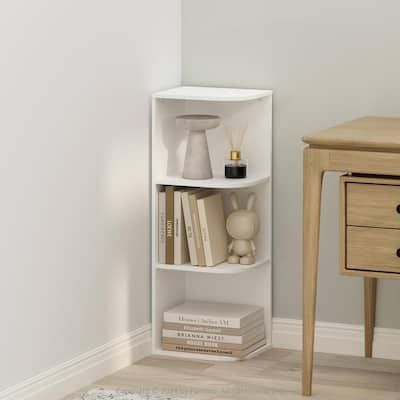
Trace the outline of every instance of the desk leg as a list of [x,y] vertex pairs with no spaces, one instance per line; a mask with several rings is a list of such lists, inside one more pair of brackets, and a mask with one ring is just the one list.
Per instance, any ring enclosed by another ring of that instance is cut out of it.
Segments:
[[312,377],[315,325],[317,280],[320,226],[321,195],[323,175],[323,171],[320,165],[319,151],[311,150],[306,148],[304,151],[303,166],[303,356],[302,379],[302,393],[306,396],[310,396],[312,392]]
[[365,337],[365,357],[372,358],[373,343],[375,322],[376,306],[376,298],[377,278],[364,277],[364,315]]

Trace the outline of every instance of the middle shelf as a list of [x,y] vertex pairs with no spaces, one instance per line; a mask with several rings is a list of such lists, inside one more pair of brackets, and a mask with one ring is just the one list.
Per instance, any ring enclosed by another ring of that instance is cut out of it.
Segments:
[[203,273],[216,274],[236,274],[246,272],[255,268],[257,268],[270,265],[270,259],[261,259],[250,265],[232,264],[225,262],[213,267],[195,266],[188,264],[179,265],[169,264],[160,264],[158,263],[154,265],[155,270],[156,269],[187,272]]
[[168,185],[184,187],[212,188],[219,189],[236,189],[247,188],[263,183],[268,182],[270,177],[266,174],[250,174],[249,176],[243,179],[228,179],[222,176],[215,176],[211,179],[201,180],[186,179],[179,176],[168,176],[160,177],[156,178],[154,183],[158,185]]

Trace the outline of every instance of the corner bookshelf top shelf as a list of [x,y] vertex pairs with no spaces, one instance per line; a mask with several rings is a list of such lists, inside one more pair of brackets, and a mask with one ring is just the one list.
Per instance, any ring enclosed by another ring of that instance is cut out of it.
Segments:
[[271,96],[273,91],[269,90],[247,89],[220,88],[208,87],[203,87],[181,86],[153,94],[153,98],[158,99],[192,100],[195,101],[222,101],[226,102],[245,101],[255,100]]
[[210,188],[229,189],[235,189],[251,187],[259,184],[267,182],[269,180],[269,176],[265,175],[251,175],[246,178],[240,179],[228,179],[222,176],[217,176],[211,179],[201,180],[185,179],[181,177],[177,176],[166,176],[161,178],[157,178],[154,180],[154,184],[188,187]]
[[269,265],[271,263],[266,259],[262,259],[251,265],[231,264],[225,262],[213,267],[194,266],[189,264],[178,265],[160,264],[156,264],[154,268],[158,269],[175,271],[190,272],[204,273],[215,274],[235,274],[245,272],[263,266]]

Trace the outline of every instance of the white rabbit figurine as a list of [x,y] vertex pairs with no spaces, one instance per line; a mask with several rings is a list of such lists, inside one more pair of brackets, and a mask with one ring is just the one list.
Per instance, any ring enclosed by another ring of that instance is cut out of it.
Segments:
[[246,209],[239,209],[239,204],[237,194],[234,192],[230,194],[230,199],[233,209],[232,213],[228,216],[226,224],[227,231],[231,237],[232,240],[228,247],[228,263],[249,265],[255,263],[255,254],[256,248],[253,239],[258,232],[259,226],[259,219],[254,209],[256,197],[255,193],[249,193],[247,201],[247,205]]

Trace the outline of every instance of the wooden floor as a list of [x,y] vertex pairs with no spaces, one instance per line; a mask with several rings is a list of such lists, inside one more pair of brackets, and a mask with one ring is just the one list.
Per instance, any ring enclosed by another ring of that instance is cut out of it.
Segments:
[[[187,361],[155,357],[148,357],[127,368],[105,378],[88,388],[83,388],[82,393],[93,387],[119,388],[145,392],[155,392],[192,400],[219,400],[304,399],[300,394],[301,353],[296,351],[272,349],[251,360],[231,363],[214,363]],[[400,361],[362,358],[316,353],[314,379],[314,392],[313,399],[340,400],[346,399],[353,400],[400,400]],[[80,399],[79,393],[66,398],[65,400]]]

